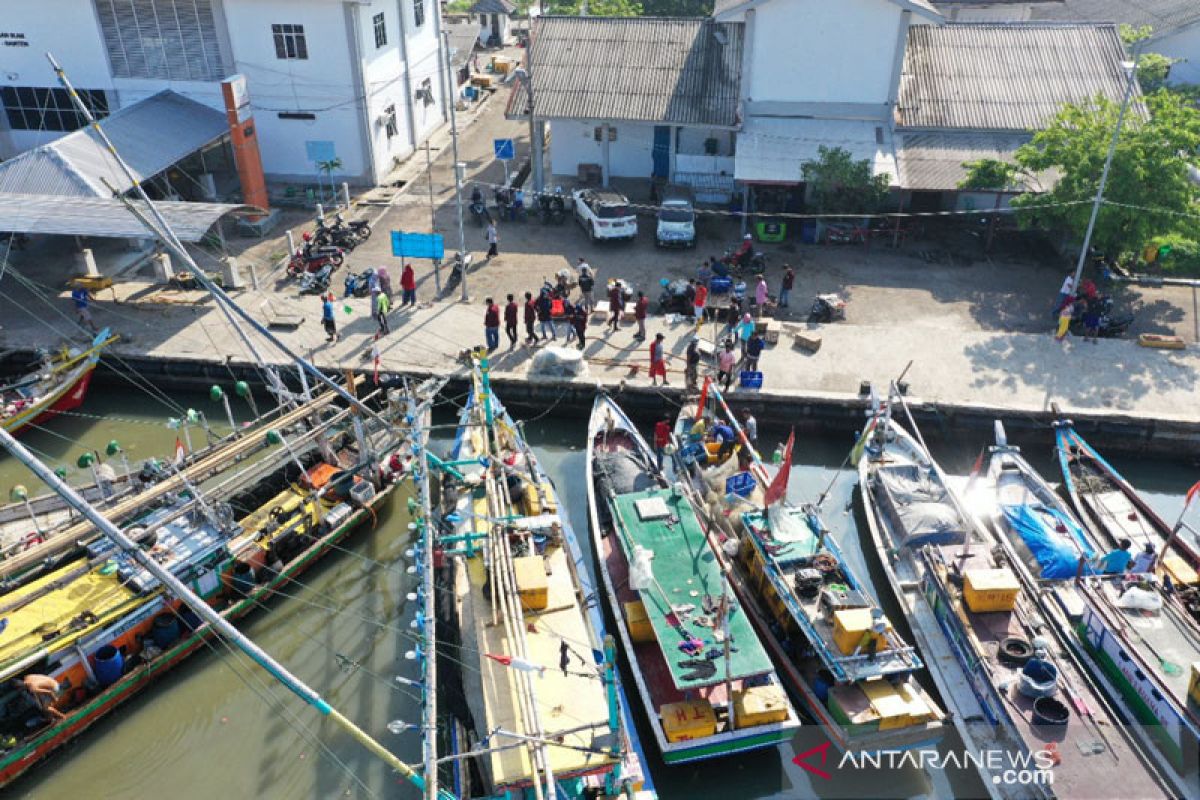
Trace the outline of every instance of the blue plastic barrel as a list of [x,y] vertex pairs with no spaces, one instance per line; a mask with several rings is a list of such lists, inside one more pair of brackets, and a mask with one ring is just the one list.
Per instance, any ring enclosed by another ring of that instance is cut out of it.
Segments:
[[124,659],[120,651],[112,645],[105,645],[98,649],[94,655],[93,671],[97,681],[101,687],[107,687],[118,681],[123,673]]
[[175,643],[181,635],[181,628],[179,620],[173,613],[168,612],[156,616],[153,623],[151,634],[152,641],[161,649],[166,649]]
[[241,595],[248,595],[254,588],[256,580],[252,565],[242,562],[237,562],[234,567],[232,582],[232,587],[234,591]]

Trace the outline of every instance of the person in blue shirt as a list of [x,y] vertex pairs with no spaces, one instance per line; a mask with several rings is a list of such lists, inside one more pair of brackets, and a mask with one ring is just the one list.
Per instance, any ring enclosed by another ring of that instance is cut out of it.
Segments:
[[326,342],[336,342],[339,338],[336,326],[336,320],[333,303],[333,296],[331,292],[330,294],[324,296],[322,300],[322,325],[327,335]]
[[717,460],[722,460],[727,457],[734,447],[735,439],[733,428],[723,421],[716,423],[712,430],[713,441],[720,443],[720,448],[717,455]]
[[1127,570],[1133,559],[1131,552],[1132,542],[1128,539],[1121,539],[1118,548],[1107,553],[1098,560],[1097,568],[1104,574],[1122,574]]
[[81,324],[85,324],[93,333],[97,333],[98,329],[94,322],[89,308],[91,297],[89,291],[85,288],[81,287],[77,287],[72,290],[71,295],[75,308],[77,316]]

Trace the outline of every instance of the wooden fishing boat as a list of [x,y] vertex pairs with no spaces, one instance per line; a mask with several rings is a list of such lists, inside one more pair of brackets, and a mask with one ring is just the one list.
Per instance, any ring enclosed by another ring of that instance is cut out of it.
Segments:
[[[685,403],[677,421],[676,474],[687,479],[716,553],[736,553],[731,583],[764,642],[768,645],[790,689],[839,749],[856,753],[931,747],[942,737],[944,713],[914,678],[924,667],[919,654],[889,624],[868,586],[857,578],[813,505],[798,508],[785,503],[783,496],[790,471],[791,442],[787,448],[782,471],[766,466],[714,386],[708,389],[716,407],[705,412],[712,419],[728,418],[740,441],[728,462],[705,466],[698,459],[701,443],[688,440],[697,407]],[[880,636],[866,635],[877,621],[886,628]],[[763,488],[774,485],[778,497],[769,502]],[[745,472],[729,471],[727,465],[742,460]],[[728,488],[753,486],[742,495]]]
[[[88,545],[86,555],[0,597],[5,634],[0,638],[0,677],[5,687],[0,698],[0,786],[6,785],[69,742],[205,645],[211,646],[211,628],[163,592],[158,580],[103,538]],[[371,445],[352,443],[334,453],[336,459],[305,470],[305,480],[277,492],[238,522],[225,506],[181,498],[146,517],[137,535],[161,563],[228,619],[244,616],[334,548],[362,523],[372,518],[393,493],[413,495],[413,482],[407,479],[413,456],[402,409],[392,406],[387,412],[392,421],[387,427],[366,430]],[[52,713],[38,704],[13,680],[32,675],[54,678],[60,690]],[[439,385],[422,387],[421,395],[435,393]],[[366,456],[378,453],[379,462]]]
[[556,789],[547,795],[575,800],[624,797],[654,798],[653,786],[616,668],[615,642],[606,635],[576,533],[561,506],[557,491],[506,410],[487,387],[485,373],[474,369],[474,391],[463,411],[450,463],[443,466],[442,517],[453,526],[453,533],[439,540],[463,658],[471,663],[458,672],[473,726],[456,749],[483,751],[475,760],[484,785],[471,785],[469,770],[455,772],[460,797],[533,797],[551,775]]
[[595,402],[588,429],[587,481],[592,534],[608,603],[647,718],[665,763],[674,764],[711,758],[775,745],[789,739],[801,724],[745,609],[730,603],[718,554],[712,549],[690,500],[655,469],[653,452],[615,402],[602,394]]
[[[1011,594],[1011,610],[983,614],[1008,660],[1029,659],[1011,677],[1022,686],[1035,683],[1043,697],[1033,701],[1023,693],[1008,691],[1018,708],[1018,730],[1043,742],[1056,741],[1061,762],[1053,767],[1055,793],[1068,796],[1117,797],[1171,796],[1188,784],[1154,745],[1154,735],[1147,726],[1122,724],[1136,715],[1088,651],[1076,628],[1096,601],[1084,587],[1098,548],[1064,502],[1007,441],[1002,425],[996,422],[996,444],[988,448],[965,503],[992,532],[996,545],[988,555],[1017,579],[1015,586],[1004,589],[1005,606]],[[1034,704],[1045,704],[1058,700],[1052,711],[1063,718],[1056,725],[1030,724],[1025,715],[1042,716]],[[999,595],[985,580],[973,589],[980,596]],[[970,559],[960,568],[966,589]],[[977,560],[986,553],[976,549],[970,557]]]
[[83,403],[93,372],[100,359],[103,348],[116,339],[106,327],[97,334],[86,349],[68,346],[46,359],[37,369],[0,387],[0,425],[9,432],[15,434],[31,425],[37,424],[65,411],[73,410]]

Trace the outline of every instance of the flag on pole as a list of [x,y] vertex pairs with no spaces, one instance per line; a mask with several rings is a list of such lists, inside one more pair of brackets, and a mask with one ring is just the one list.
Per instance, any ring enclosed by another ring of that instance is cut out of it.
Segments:
[[177,437],[175,445],[175,450],[174,465],[182,465],[186,458],[186,450],[182,441]]
[[785,495],[790,475],[794,442],[794,429],[791,430],[783,455],[781,467],[767,489],[764,495],[764,506],[769,506],[779,500]]
[[703,384],[701,393],[698,401],[696,413],[694,419],[699,420],[703,415],[711,380],[711,376],[706,376]]

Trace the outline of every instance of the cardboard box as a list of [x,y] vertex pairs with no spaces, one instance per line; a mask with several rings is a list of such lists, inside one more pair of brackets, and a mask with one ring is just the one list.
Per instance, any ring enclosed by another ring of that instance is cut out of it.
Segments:
[[641,600],[623,603],[624,611],[628,629],[633,643],[639,643],[652,642],[656,640],[655,632],[648,618],[643,602]]
[[513,564],[517,587],[523,610],[541,610],[546,608],[548,604],[548,580],[545,570],[545,563],[540,556],[529,556],[514,559]]
[[716,733],[716,715],[710,703],[705,699],[667,703],[660,707],[660,716],[664,732],[668,741],[672,743],[711,737]]
[[1014,610],[1020,590],[1020,582],[1009,568],[991,569],[973,568],[965,570],[963,587],[965,603],[972,612],[982,613]]
[[[864,641],[864,636],[872,631],[872,617],[870,608],[852,608],[838,610],[833,613],[834,629],[834,641],[842,655],[851,655]],[[877,648],[880,652],[887,647],[886,638],[877,644]],[[890,622],[884,617],[885,635],[891,631]],[[872,634],[872,640],[876,635]]]
[[741,729],[786,721],[788,714],[787,696],[779,685],[765,685],[734,691],[733,696],[735,729]]

